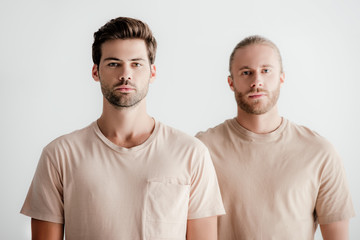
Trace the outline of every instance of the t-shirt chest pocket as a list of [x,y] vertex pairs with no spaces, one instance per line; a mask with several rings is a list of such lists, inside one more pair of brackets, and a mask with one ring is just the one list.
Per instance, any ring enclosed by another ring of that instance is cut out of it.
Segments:
[[145,226],[146,239],[152,240],[159,239],[185,239],[190,190],[190,184],[183,184],[175,179],[171,178],[167,179],[162,178],[160,179],[155,178],[147,181],[147,192],[145,210],[146,217]]

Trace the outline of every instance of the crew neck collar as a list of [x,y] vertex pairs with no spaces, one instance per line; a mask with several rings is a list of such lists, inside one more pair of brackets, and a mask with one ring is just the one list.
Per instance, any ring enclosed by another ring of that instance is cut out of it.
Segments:
[[92,122],[92,126],[97,136],[108,146],[112,149],[118,152],[126,153],[127,152],[133,152],[138,151],[144,148],[145,148],[152,143],[157,134],[159,129],[160,123],[154,119],[155,125],[152,133],[151,134],[142,144],[129,148],[122,147],[115,144],[108,139],[101,131],[97,123],[97,121]]
[[229,120],[228,122],[230,127],[234,130],[243,138],[248,141],[255,142],[253,141],[264,142],[269,142],[274,141],[279,138],[282,134],[283,131],[288,123],[288,120],[282,117],[282,120],[280,125],[273,131],[268,133],[262,134],[255,133],[248,130],[238,123],[235,116],[235,118]]

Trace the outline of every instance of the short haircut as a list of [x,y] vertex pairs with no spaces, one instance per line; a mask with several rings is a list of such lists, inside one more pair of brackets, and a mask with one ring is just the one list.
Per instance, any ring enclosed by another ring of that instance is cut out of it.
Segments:
[[229,68],[230,76],[232,75],[231,73],[231,69],[232,63],[234,59],[234,56],[237,50],[245,47],[250,45],[259,44],[267,45],[273,48],[276,52],[278,56],[280,67],[281,74],[283,72],[283,68],[281,55],[279,50],[278,48],[273,42],[266,38],[258,35],[253,35],[245,38],[236,45],[232,52],[230,56],[229,64]]
[[102,54],[101,49],[102,44],[107,41],[111,40],[120,39],[140,39],[144,40],[147,48],[147,51],[150,64],[154,64],[155,59],[157,44],[156,40],[147,24],[139,20],[131,18],[125,17],[119,17],[109,21],[96,32],[94,34],[94,41],[92,47],[92,55],[93,63],[99,65]]

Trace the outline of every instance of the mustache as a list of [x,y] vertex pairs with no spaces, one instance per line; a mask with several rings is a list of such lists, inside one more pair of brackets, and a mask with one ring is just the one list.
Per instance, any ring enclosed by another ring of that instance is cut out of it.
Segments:
[[262,88],[255,88],[257,89],[253,89],[247,92],[246,94],[252,94],[261,92],[264,93],[268,93],[268,91]]
[[128,80],[127,80],[121,79],[123,80],[119,80],[121,81],[113,86],[115,88],[121,86],[126,85],[136,88],[135,84],[132,83]]

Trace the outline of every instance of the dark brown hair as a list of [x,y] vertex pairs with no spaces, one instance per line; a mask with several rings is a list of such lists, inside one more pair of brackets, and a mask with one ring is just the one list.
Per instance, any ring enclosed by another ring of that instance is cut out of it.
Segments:
[[105,42],[110,40],[121,39],[140,39],[144,40],[147,48],[147,51],[150,64],[152,64],[155,62],[155,58],[157,45],[156,40],[153,35],[148,25],[141,21],[136,19],[125,17],[119,17],[109,21],[96,32],[94,34],[94,41],[92,47],[92,55],[93,63],[99,65],[102,53],[101,52],[101,45]]

